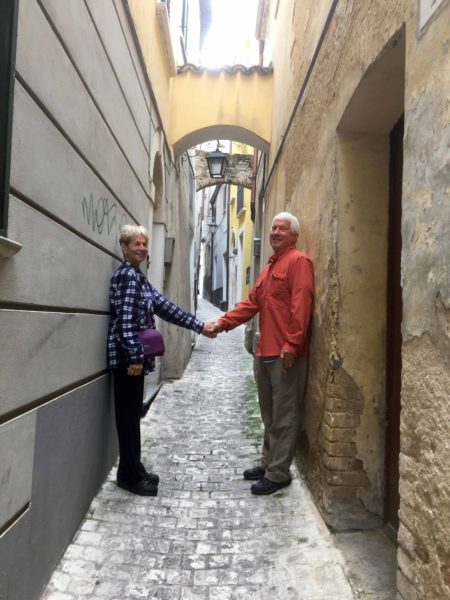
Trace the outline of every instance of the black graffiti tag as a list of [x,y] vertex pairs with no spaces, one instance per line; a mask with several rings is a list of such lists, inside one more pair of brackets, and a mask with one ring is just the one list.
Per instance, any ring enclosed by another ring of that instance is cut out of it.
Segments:
[[109,237],[113,233],[117,235],[119,230],[127,221],[126,215],[123,212],[118,220],[118,207],[116,203],[110,204],[109,198],[99,197],[95,203],[93,194],[90,193],[89,200],[83,197],[82,205],[83,215],[87,223],[92,229],[93,232],[97,231],[101,235],[105,229]]

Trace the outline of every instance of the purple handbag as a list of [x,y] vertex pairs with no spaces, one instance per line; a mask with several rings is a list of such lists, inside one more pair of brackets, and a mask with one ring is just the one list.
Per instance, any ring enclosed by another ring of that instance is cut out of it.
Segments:
[[157,356],[162,356],[165,351],[164,341],[162,335],[158,330],[150,328],[146,328],[148,329],[141,330],[137,332],[141,343],[143,347],[144,357],[149,358]]

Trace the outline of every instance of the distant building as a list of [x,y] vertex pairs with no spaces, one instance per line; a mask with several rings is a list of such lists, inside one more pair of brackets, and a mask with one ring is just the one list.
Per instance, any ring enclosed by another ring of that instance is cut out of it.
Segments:
[[[251,285],[251,273],[253,230],[253,225],[251,215],[251,189],[247,188],[242,185],[230,185],[229,230],[229,260],[228,264],[229,272],[229,307],[233,306],[248,295]],[[232,142],[230,154],[253,154],[253,149],[243,144]]]

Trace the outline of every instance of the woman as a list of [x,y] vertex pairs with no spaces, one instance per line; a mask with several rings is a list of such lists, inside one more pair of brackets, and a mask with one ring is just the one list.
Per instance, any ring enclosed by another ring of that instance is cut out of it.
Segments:
[[122,265],[112,274],[110,292],[111,318],[108,332],[107,355],[108,368],[112,369],[114,380],[114,394],[116,425],[119,443],[119,464],[117,472],[117,486],[139,495],[157,496],[159,477],[155,474],[147,473],[141,461],[140,420],[143,402],[144,382],[144,374],[154,369],[154,359],[144,359],[143,349],[137,334],[138,330],[155,327],[154,314],[170,322],[210,337],[216,336],[203,322],[196,319],[194,315],[184,311],[157,292],[139,269],[140,264],[147,258],[149,237],[147,230],[142,226],[125,225],[121,230],[119,239],[124,259]]

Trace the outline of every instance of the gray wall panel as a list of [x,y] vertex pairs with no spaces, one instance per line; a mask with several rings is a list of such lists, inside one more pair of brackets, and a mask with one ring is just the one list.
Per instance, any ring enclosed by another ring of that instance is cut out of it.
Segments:
[[31,506],[28,512],[0,538],[0,600],[37,600],[61,555],[73,536],[101,482],[105,479],[115,459],[117,452],[110,377],[104,376],[70,393],[58,398],[39,409],[36,416],[36,438]]
[[[12,147],[11,184],[14,188],[60,220],[66,223],[111,252],[121,256],[118,240],[118,233],[121,226],[126,223],[133,223],[133,219],[91,169],[18,82],[16,83]],[[143,219],[147,213],[147,207],[142,213]]]
[[[58,0],[43,0],[42,3],[63,39],[65,44],[81,75],[99,107],[102,114],[134,169],[145,189],[149,192],[148,163],[148,127],[142,138],[137,128],[104,48],[98,35],[85,4],[77,0],[66,0],[62,3]],[[84,41],[80,45],[80,35]]]
[[77,236],[14,197],[10,197],[9,232],[13,239],[20,239],[24,247],[19,253],[8,261],[0,261],[0,300],[29,303],[39,305],[89,309],[109,312],[109,289],[111,272],[120,265],[118,260],[82,240]]
[[109,56],[114,66],[115,70],[142,135],[147,134],[149,126],[150,96],[145,77],[129,27],[122,0],[118,2],[107,0],[87,0],[87,4],[93,17]]
[[0,409],[3,414],[99,372],[106,368],[106,339],[108,316],[66,313],[53,313],[38,311],[0,310],[0,339],[9,341],[8,345],[4,344],[0,347],[0,363],[2,367],[2,376],[0,380]]

